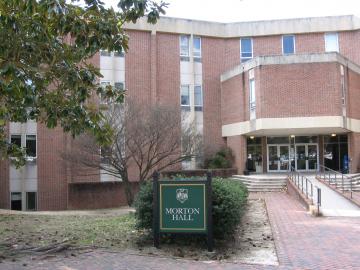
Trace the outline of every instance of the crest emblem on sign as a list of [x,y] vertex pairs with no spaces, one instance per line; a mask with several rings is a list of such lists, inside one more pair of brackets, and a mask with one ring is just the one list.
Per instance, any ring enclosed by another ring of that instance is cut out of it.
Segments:
[[184,203],[188,198],[188,189],[177,189],[176,192],[176,198],[180,203]]

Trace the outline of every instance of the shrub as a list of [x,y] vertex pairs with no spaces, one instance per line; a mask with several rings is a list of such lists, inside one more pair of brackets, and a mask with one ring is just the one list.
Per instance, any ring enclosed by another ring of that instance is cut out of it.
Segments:
[[205,167],[211,169],[220,169],[231,168],[233,163],[233,156],[232,152],[230,148],[225,147],[221,149],[213,156],[214,157],[208,158],[205,162]]
[[[247,187],[240,182],[227,179],[217,178],[212,181],[212,186],[213,192],[212,196],[213,210],[212,214],[213,216],[213,222],[214,238],[223,238],[233,233],[240,221],[245,207],[248,194]],[[135,215],[137,220],[137,228],[152,229],[152,224],[153,216],[152,212],[153,190],[151,181],[146,181],[141,187],[134,204],[136,211]]]

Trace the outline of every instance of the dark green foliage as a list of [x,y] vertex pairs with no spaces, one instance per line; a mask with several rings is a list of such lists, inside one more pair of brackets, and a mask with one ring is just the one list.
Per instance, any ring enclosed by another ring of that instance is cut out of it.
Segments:
[[214,155],[214,156],[206,160],[205,164],[205,168],[213,169],[217,169],[232,168],[233,158],[232,152],[230,148],[225,147],[221,149]]
[[110,144],[113,131],[92,98],[99,94],[106,99],[122,103],[125,91],[109,86],[104,89],[99,83],[101,75],[98,68],[91,64],[92,57],[101,50],[123,52],[128,50],[128,37],[122,28],[124,23],[133,22],[147,14],[149,22],[154,23],[164,11],[167,4],[150,0],[125,0],[119,1],[120,13],[111,8],[107,8],[100,0],[87,0],[79,6],[79,1],[51,0],[7,0],[0,3],[0,158],[12,156],[17,167],[24,164],[23,152],[9,143],[5,130],[6,124],[10,122],[24,122],[31,120],[43,123],[49,128],[60,126],[67,132],[74,136],[84,133],[91,133],[95,138],[97,143],[104,145]]
[[[213,200],[213,212],[214,238],[223,238],[233,233],[240,221],[246,204],[248,193],[247,188],[240,182],[227,179],[215,178],[212,183],[213,192],[212,196]],[[136,211],[137,227],[144,229],[152,229],[152,219],[153,218],[152,211],[153,193],[152,182],[146,181],[141,187],[134,204]]]
[[141,184],[141,186],[139,192],[138,192],[134,202],[134,206],[136,210],[135,214],[137,222],[137,224],[136,224],[138,228],[150,229],[152,228],[153,212],[153,208],[152,204],[153,200],[153,182],[151,181],[146,181]]

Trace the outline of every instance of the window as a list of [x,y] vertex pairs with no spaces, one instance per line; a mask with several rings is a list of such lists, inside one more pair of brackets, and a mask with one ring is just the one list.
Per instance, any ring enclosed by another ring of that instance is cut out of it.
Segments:
[[181,35],[180,38],[180,56],[183,57],[189,57],[189,36],[183,35]]
[[201,38],[199,37],[194,37],[193,40],[193,51],[194,61],[199,61],[201,57]]
[[35,158],[37,154],[36,147],[36,135],[26,135],[26,153],[27,157],[30,157]]
[[[106,86],[110,85],[110,81],[101,81],[100,84],[105,90]],[[100,95],[100,104],[107,104],[107,102],[103,95]]]
[[195,111],[202,111],[203,103],[202,86],[200,85],[195,85],[194,92],[194,99]]
[[30,211],[34,211],[37,210],[37,205],[36,192],[26,192],[26,210]]
[[21,192],[11,192],[11,210],[21,211],[22,209],[22,196]]
[[106,50],[101,50],[100,52],[100,56],[104,56],[109,57],[111,56],[111,52],[110,52]]
[[249,81],[250,95],[250,110],[255,110],[256,106],[256,102],[255,89],[255,81],[256,80],[252,79]]
[[19,147],[21,147],[22,146],[21,141],[21,135],[11,135],[11,143],[17,145]]
[[124,52],[123,51],[119,52],[115,51],[114,54],[115,57],[124,57]]
[[286,35],[288,36],[283,36],[282,40],[283,48],[283,54],[294,54],[295,52],[295,36],[293,35]]
[[336,33],[327,33],[324,35],[325,41],[325,51],[328,52],[339,52],[338,34]]
[[241,52],[240,53],[241,61],[242,63],[247,61],[251,59],[252,59],[253,55],[253,50],[252,39],[250,38],[242,38],[240,41],[240,48]]
[[250,79],[249,82],[249,101],[250,115],[250,119],[255,119],[256,117],[255,110],[256,112],[256,103],[255,86],[255,81],[254,79]]
[[122,82],[115,82],[114,85],[115,89],[118,90],[124,90],[124,83]]
[[189,85],[182,85],[181,88],[181,106],[185,106],[189,107],[190,105],[190,100]]

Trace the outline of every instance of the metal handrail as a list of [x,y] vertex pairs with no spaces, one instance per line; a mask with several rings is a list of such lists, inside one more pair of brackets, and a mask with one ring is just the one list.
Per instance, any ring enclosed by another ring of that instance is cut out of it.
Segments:
[[[345,192],[344,179],[345,179],[349,182],[350,186],[350,198],[352,198],[353,188],[353,178],[344,174],[327,167],[319,164],[319,166],[324,169],[322,170],[317,172],[316,177],[318,177],[326,182],[330,185],[334,184],[336,189],[340,189],[338,185],[338,180],[337,175],[339,175],[339,181],[341,178],[341,189],[343,194]],[[332,179],[332,175],[333,173],[334,177]]]
[[[295,185],[299,190],[303,194],[307,197],[306,198],[311,200],[312,204],[314,203],[313,196],[313,184],[306,176],[302,175],[293,168],[293,166],[292,165],[291,170],[288,175],[288,177]],[[305,190],[304,188],[305,186]]]

